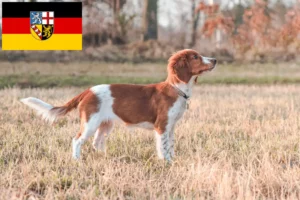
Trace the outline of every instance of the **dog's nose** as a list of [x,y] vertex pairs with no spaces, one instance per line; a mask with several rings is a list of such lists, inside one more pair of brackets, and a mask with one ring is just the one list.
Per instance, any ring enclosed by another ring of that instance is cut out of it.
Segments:
[[217,64],[217,60],[214,58],[212,58],[212,62],[215,66]]

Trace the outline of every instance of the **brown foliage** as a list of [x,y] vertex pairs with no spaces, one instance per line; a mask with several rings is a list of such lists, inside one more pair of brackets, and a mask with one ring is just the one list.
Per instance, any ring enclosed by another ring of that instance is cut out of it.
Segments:
[[233,44],[238,53],[243,54],[251,50],[264,52],[269,51],[287,51],[291,47],[298,52],[300,49],[299,35],[300,31],[300,7],[296,5],[286,12],[283,22],[277,20],[279,14],[276,9],[268,6],[268,1],[260,0],[256,0],[252,6],[244,11],[243,18],[243,23],[239,25],[235,25],[232,17],[227,17],[219,11],[219,4],[208,5],[203,2],[200,3],[195,12],[204,12],[206,15],[206,19],[202,28],[201,31],[206,37],[212,37],[216,29],[220,29],[229,36],[229,42]]
[[211,37],[216,29],[221,29],[226,33],[231,33],[233,29],[234,26],[233,19],[229,17],[225,17],[219,10],[219,6],[218,4],[208,5],[203,2],[200,2],[199,6],[196,8],[196,12],[203,12],[206,14],[207,18],[201,30],[204,35],[208,37]]
[[[282,50],[287,50],[288,47],[293,44],[299,43],[299,39],[297,37],[300,31],[300,11],[299,7],[295,6],[288,11],[285,16],[285,20],[284,24],[279,24],[272,16],[276,15],[276,11],[269,9],[265,1],[256,0],[255,4],[244,12],[243,19],[244,23],[237,28],[237,34],[232,38],[233,44],[234,42],[236,48],[242,53],[254,48],[259,48],[263,50],[278,48]],[[279,25],[279,27],[275,25]]]
[[300,32],[300,8],[295,6],[295,7],[291,9],[285,14],[286,24],[280,29],[279,33],[280,35],[279,40],[280,44],[286,47],[293,43],[297,37]]

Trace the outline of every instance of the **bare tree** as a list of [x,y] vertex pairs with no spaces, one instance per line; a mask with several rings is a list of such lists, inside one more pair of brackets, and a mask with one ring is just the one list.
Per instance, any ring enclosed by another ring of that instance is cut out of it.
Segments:
[[[102,12],[100,8],[104,5],[108,6],[109,10],[112,14],[112,20],[106,24],[106,28],[99,31],[101,28],[98,27],[98,31],[89,34],[84,36],[86,40],[90,43],[96,46],[100,45],[100,43],[123,44],[127,42],[127,31],[133,20],[136,15],[134,14],[130,15],[122,11],[122,9],[128,0],[83,0],[83,5],[89,10],[88,14],[88,18],[91,18],[91,21],[95,21],[95,19],[99,16],[98,13]],[[98,25],[93,24],[91,26],[95,27]]]
[[119,18],[120,12],[123,6],[125,5],[126,1],[127,0],[100,0],[100,2],[103,2],[109,5],[109,7],[113,10],[114,20],[114,24],[118,26],[119,20]]
[[144,13],[143,17],[144,23],[144,31],[143,40],[145,41],[151,39],[157,39],[158,32],[157,15],[157,4],[158,0],[145,0],[144,9]]
[[191,0],[192,2],[191,7],[192,19],[192,23],[191,40],[189,46],[192,47],[193,47],[196,42],[197,30],[199,18],[200,12],[196,12],[196,0]]

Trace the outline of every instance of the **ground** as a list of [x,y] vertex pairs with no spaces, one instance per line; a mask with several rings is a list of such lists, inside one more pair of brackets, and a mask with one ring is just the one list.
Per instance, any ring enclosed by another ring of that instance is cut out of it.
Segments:
[[178,124],[175,132],[176,142],[175,148],[176,157],[172,166],[156,158],[154,135],[151,131],[140,129],[129,129],[118,123],[108,139],[106,155],[93,149],[91,139],[83,145],[80,162],[71,159],[71,141],[79,129],[78,111],[74,111],[53,125],[46,124],[29,108],[19,102],[20,98],[34,96],[56,105],[61,105],[84,89],[71,87],[45,89],[41,88],[31,89],[8,88],[0,90],[1,101],[0,106],[1,113],[0,118],[0,188],[1,198],[8,199],[12,196],[27,197],[31,196],[41,199],[206,199],[300,199],[300,184],[300,115],[300,85],[289,84],[285,85],[200,85],[195,86],[191,101],[191,105]]

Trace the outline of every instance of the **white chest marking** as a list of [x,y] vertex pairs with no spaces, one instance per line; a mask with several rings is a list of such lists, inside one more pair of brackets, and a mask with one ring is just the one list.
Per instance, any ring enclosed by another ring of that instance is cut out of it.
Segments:
[[[168,125],[166,126],[170,126],[177,122],[182,116],[186,108],[186,103],[187,103],[185,99],[180,97],[175,101],[175,102],[171,108],[169,109],[168,114]],[[169,130],[168,127],[167,129]]]

